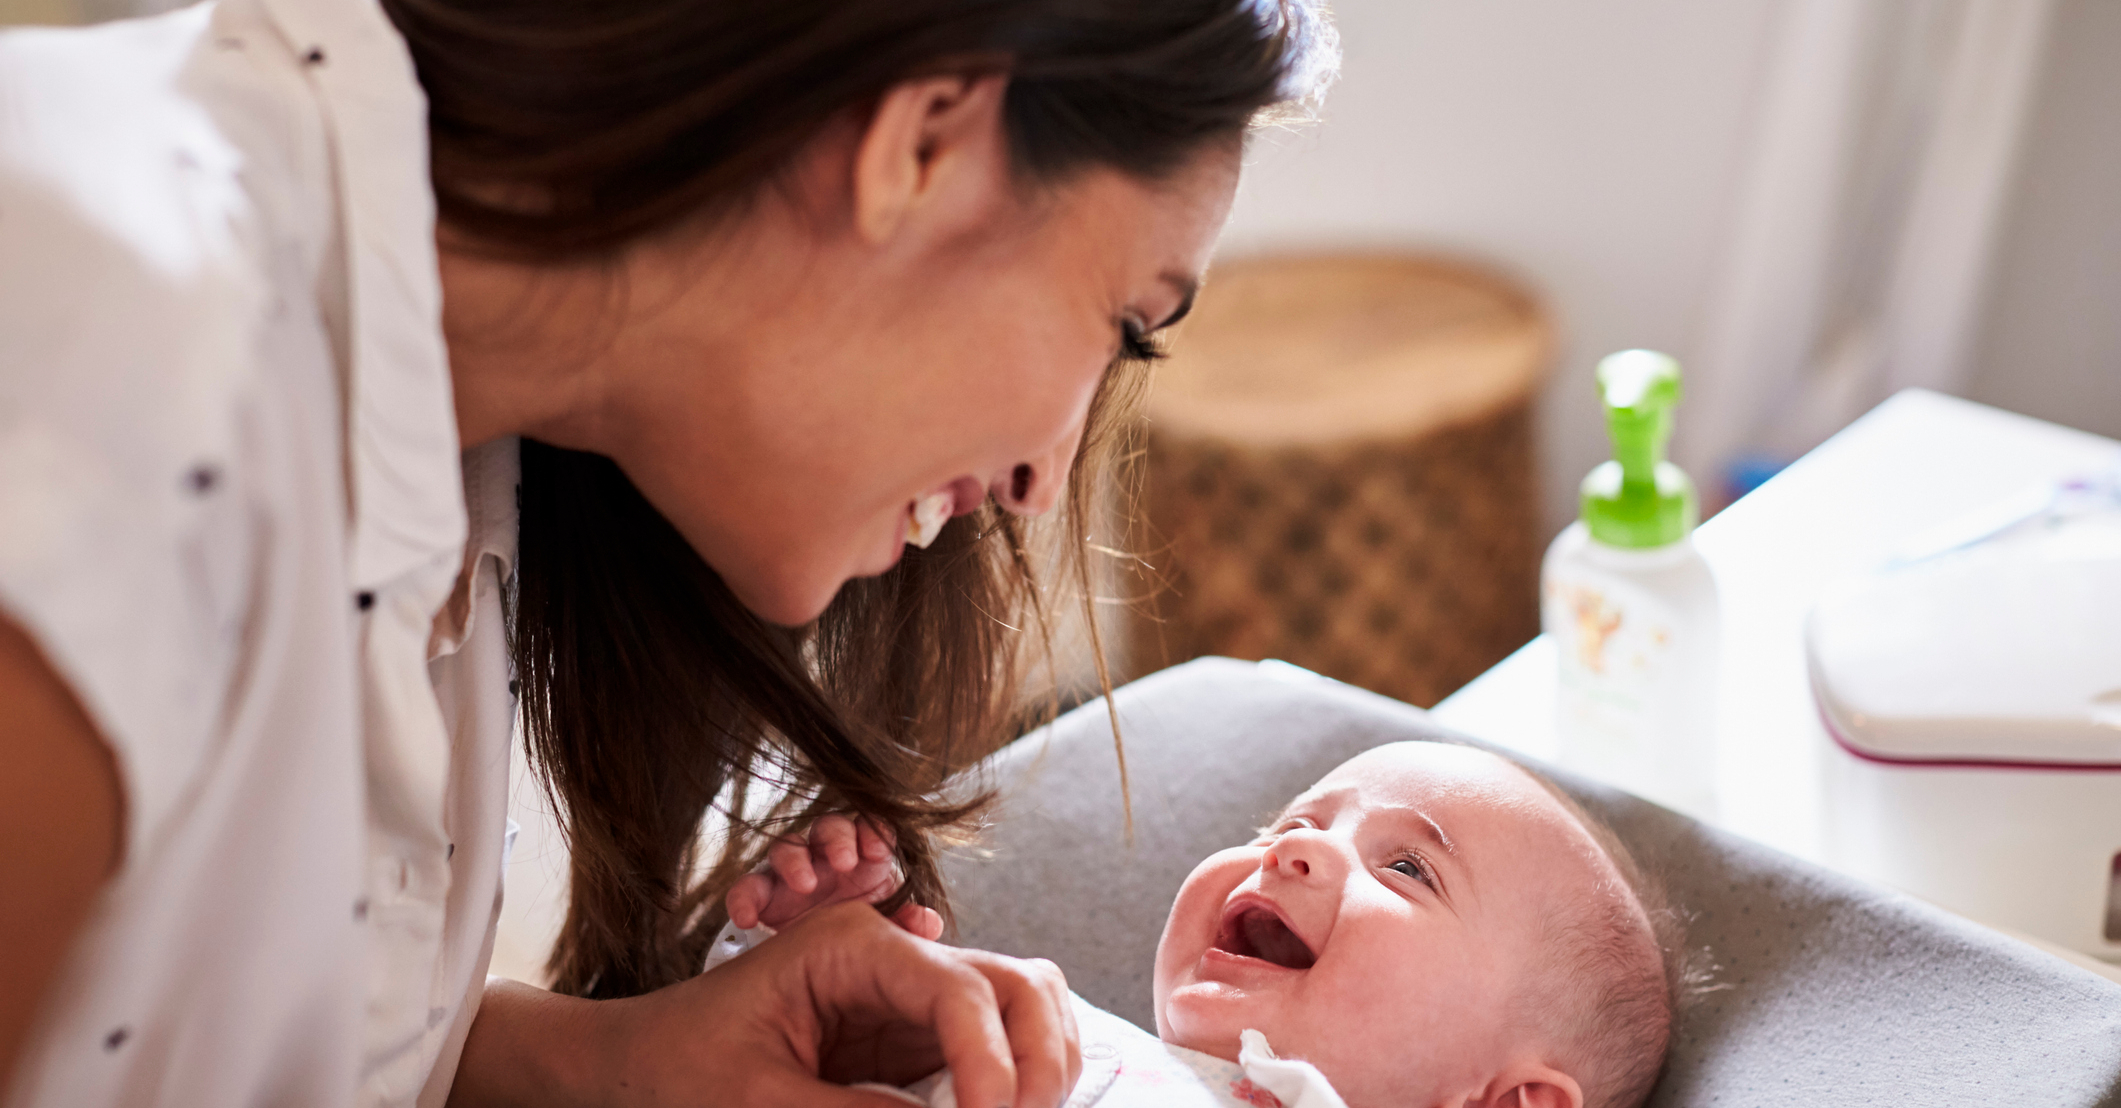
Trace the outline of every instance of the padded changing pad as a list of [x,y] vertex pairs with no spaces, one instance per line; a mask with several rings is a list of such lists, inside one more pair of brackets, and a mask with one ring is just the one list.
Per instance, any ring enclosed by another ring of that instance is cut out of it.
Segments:
[[[1651,1105],[1980,1106],[2024,1102],[2071,1108],[2121,1104],[2121,985],[1899,894],[1853,881],[1544,765],[1538,767],[1612,824],[1643,864],[1661,875],[1676,906],[1693,913],[1688,945],[1708,948],[1716,986],[1683,1009],[1668,1066]],[[945,864],[959,913],[959,942],[1011,954],[1052,958],[1088,1001],[1152,1030],[1151,966],[1167,908],[1191,867],[1216,849],[1242,842],[1289,798],[1343,760],[1377,744],[1412,739],[1468,740],[1439,728],[1419,709],[1278,664],[1202,659],[1146,678],[1116,692],[1132,780],[1135,839],[1125,842],[1116,765],[1103,701],[1089,704],[997,754],[989,766],[1005,797],[984,852]]]

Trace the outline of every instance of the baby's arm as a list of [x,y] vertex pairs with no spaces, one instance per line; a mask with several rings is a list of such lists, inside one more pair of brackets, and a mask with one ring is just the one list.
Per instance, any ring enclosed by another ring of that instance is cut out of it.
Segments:
[[[766,869],[742,877],[724,897],[731,925],[745,931],[763,926],[777,931],[813,909],[849,900],[877,903],[897,892],[901,879],[891,856],[895,843],[887,830],[843,815],[830,813],[818,819],[808,830],[807,839],[783,838],[769,850]],[[931,941],[940,937],[943,927],[940,915],[926,906],[907,904],[891,917],[906,931]]]

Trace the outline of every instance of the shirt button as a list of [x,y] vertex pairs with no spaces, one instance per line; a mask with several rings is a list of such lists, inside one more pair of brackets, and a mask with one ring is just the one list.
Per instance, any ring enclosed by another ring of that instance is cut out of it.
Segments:
[[194,494],[202,496],[212,491],[220,481],[220,472],[218,468],[210,464],[201,463],[188,471],[184,480],[185,487]]
[[370,591],[362,591],[356,594],[355,601],[357,609],[364,612],[369,610],[373,607],[375,599],[374,593]]

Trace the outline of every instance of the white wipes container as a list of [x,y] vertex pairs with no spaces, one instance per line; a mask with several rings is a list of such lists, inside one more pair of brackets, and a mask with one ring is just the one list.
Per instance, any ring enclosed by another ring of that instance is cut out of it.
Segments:
[[1911,892],[1960,914],[2106,959],[2121,961],[2121,474],[2052,490],[2023,510],[1835,587],[1814,606],[1806,634],[1812,685],[1832,747],[1827,754],[1829,843],[1843,869]]

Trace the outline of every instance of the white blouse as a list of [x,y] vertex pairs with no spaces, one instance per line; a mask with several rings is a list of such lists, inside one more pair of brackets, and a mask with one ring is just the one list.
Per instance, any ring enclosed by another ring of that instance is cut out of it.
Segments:
[[27,630],[84,704],[117,757],[124,795],[124,859],[54,986],[3,1101],[12,1105],[440,1105],[481,995],[499,899],[513,712],[500,606],[515,543],[515,442],[459,454],[443,338],[422,96],[403,43],[373,0],[221,0],[150,21],[0,34],[0,609]]

